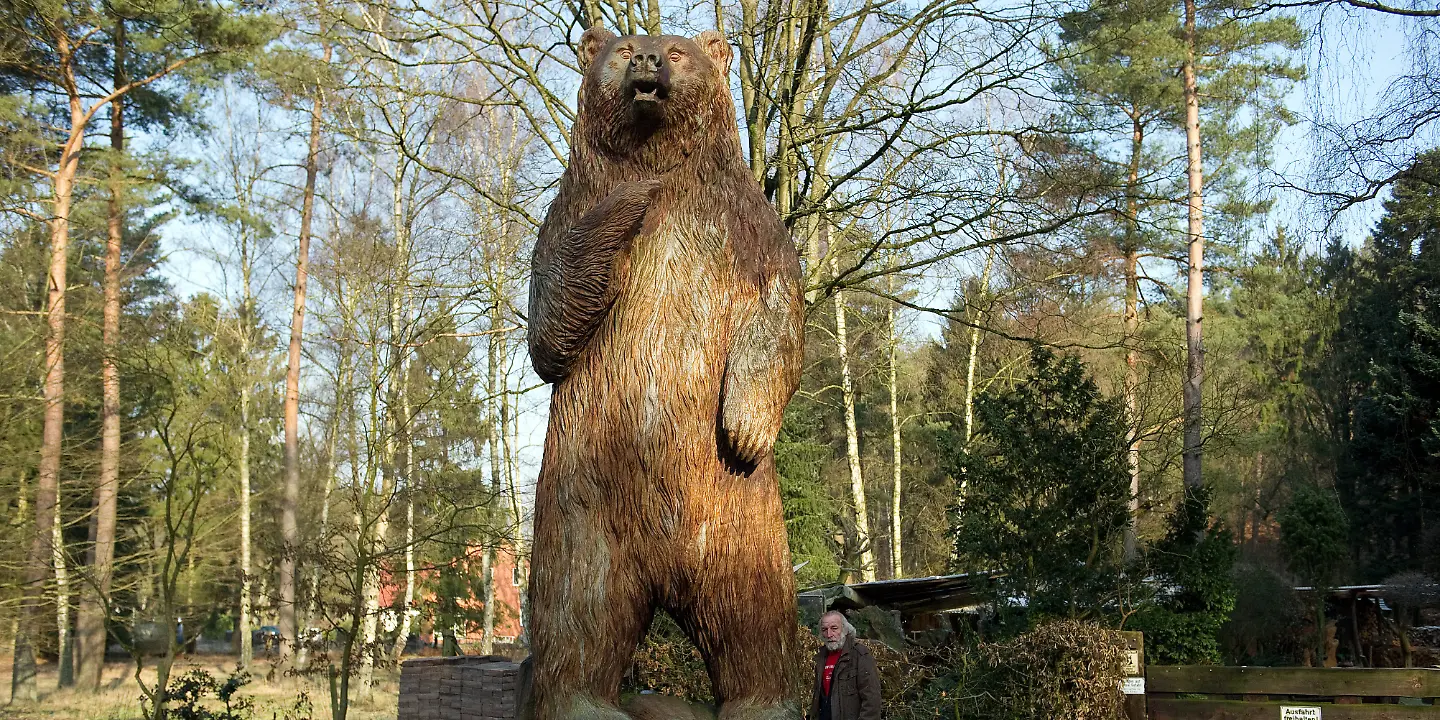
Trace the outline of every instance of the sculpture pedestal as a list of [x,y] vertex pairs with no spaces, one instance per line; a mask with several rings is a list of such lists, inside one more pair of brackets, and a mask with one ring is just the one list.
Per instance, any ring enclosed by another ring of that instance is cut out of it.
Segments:
[[416,658],[404,661],[401,667],[398,720],[516,720],[520,717],[522,680],[522,665],[501,656],[490,656]]
[[[418,658],[403,661],[401,667],[397,720],[521,720],[524,712],[527,665],[494,655]],[[631,697],[622,704],[622,710],[634,720],[715,720],[715,715],[710,708],[663,694],[644,694]]]
[[622,704],[622,710],[634,720],[715,720],[715,714],[706,706],[689,703],[677,697],[659,694],[645,694],[634,696]]

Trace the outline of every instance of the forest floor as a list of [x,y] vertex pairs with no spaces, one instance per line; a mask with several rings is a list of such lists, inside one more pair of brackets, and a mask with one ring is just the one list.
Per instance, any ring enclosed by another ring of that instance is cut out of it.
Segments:
[[[57,690],[57,666],[52,663],[41,664],[38,678],[41,697],[38,703],[18,705],[10,703],[11,658],[7,655],[0,663],[0,718],[7,720],[141,720],[140,693],[134,678],[134,665],[127,662],[107,662],[103,672],[101,693],[80,693],[70,689]],[[257,658],[252,669],[252,679],[236,695],[253,701],[253,708],[248,717],[259,720],[318,720],[329,718],[328,689],[321,678],[310,679],[281,676],[278,671],[270,681],[265,678],[273,666],[267,661]],[[347,720],[394,720],[397,712],[398,674],[376,670],[382,681],[368,701],[352,697]],[[222,655],[198,655],[177,659],[171,680],[194,669],[205,670],[222,683],[235,668],[235,657]],[[310,710],[296,706],[302,692],[309,698]],[[142,677],[153,682],[154,667],[147,666]],[[206,706],[218,710],[218,704],[212,699]]]

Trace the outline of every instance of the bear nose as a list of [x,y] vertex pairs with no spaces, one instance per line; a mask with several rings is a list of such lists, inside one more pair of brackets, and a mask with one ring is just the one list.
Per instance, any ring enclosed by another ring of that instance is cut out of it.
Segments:
[[637,54],[633,55],[630,61],[630,66],[633,71],[647,72],[658,72],[662,66],[662,60],[660,55],[654,54]]

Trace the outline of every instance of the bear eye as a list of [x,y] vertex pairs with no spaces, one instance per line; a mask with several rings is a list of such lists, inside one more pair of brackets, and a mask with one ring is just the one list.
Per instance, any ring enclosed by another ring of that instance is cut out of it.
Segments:
[[677,62],[681,59],[682,55],[678,50],[672,50],[669,54],[669,60],[672,62]]
[[629,48],[621,48],[618,53],[621,59],[628,60],[632,57],[632,50]]

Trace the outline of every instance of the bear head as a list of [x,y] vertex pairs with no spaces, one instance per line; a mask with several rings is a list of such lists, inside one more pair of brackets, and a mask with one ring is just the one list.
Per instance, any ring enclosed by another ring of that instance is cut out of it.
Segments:
[[[673,145],[688,155],[697,143],[714,131],[734,133],[734,114],[727,77],[732,53],[722,34],[705,30],[693,39],[671,35],[616,36],[599,26],[584,31],[578,49],[579,66],[584,74],[579,101],[579,117],[589,127],[586,135],[613,153],[631,153],[654,140],[666,145]],[[728,119],[730,127],[715,125]]]

